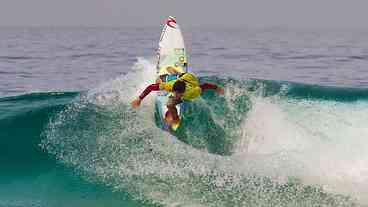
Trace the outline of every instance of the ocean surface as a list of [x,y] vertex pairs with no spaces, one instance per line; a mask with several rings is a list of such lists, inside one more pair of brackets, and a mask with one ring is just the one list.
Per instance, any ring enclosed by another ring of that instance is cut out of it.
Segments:
[[146,98],[139,109],[132,109],[129,104],[143,89],[155,79],[155,53],[162,26],[147,28],[104,28],[0,27],[0,206],[8,207],[159,206],[340,206],[368,206],[368,30],[263,28],[210,28],[182,27],[189,54],[189,68],[200,77],[201,81],[219,84],[225,88],[225,95],[219,96],[212,91],[205,92],[202,97],[190,103],[184,114],[183,125],[173,134],[160,130],[156,115],[153,93]]

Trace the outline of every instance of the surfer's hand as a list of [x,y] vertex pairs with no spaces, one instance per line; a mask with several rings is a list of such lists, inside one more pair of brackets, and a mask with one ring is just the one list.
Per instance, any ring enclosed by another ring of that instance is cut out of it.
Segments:
[[139,107],[141,103],[141,99],[139,98],[136,99],[131,102],[131,106],[134,108],[138,108]]
[[221,95],[223,95],[225,93],[224,88],[218,87],[216,90],[217,93]]

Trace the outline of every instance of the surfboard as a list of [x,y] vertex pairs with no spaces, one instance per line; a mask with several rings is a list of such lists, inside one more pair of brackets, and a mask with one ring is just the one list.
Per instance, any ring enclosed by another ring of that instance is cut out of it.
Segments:
[[[187,72],[188,63],[187,62],[187,55],[185,47],[184,40],[182,35],[181,30],[175,18],[170,15],[166,20],[160,36],[159,44],[157,52],[157,63],[156,67],[157,71],[157,78],[159,78],[163,81],[170,81],[174,80],[178,78],[178,74]],[[162,125],[166,129],[171,129],[175,131],[180,125],[180,123],[173,126],[168,126],[164,121],[165,113],[167,112],[167,108],[166,104],[168,99],[171,94],[165,91],[160,91],[156,98],[156,104]],[[185,103],[176,105],[179,117],[182,118],[182,112],[184,108]],[[169,70],[171,68],[175,68],[175,71]]]

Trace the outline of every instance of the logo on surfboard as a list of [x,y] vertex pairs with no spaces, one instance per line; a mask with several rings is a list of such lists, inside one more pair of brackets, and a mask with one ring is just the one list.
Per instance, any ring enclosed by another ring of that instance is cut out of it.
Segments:
[[173,17],[169,17],[166,22],[167,25],[172,28],[177,28],[175,27],[177,22],[176,21]]

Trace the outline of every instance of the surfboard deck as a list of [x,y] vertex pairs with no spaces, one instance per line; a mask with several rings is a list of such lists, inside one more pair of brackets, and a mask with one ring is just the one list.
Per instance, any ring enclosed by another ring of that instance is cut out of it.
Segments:
[[[187,72],[187,56],[184,42],[182,34],[179,26],[175,18],[170,15],[166,20],[163,29],[161,33],[157,55],[157,64],[156,68],[157,72],[157,79],[159,78],[163,81],[171,81],[177,79],[178,77],[178,74]],[[164,118],[165,114],[168,110],[166,104],[168,99],[171,94],[165,91],[160,91],[157,96],[155,104],[156,104],[163,128],[166,129],[171,129],[175,131],[180,127],[180,123],[173,126],[169,126],[165,123]],[[179,117],[182,118],[182,112],[184,108],[185,103],[181,103],[176,106],[178,113]],[[175,68],[177,74],[172,71],[167,71],[169,66]]]

